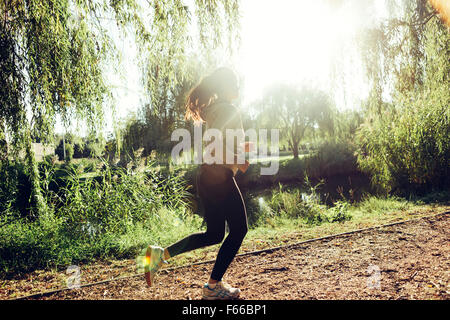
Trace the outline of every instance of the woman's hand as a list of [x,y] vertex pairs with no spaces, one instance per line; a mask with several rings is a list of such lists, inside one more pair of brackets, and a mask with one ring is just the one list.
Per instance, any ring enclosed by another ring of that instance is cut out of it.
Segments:
[[240,165],[238,166],[240,167],[238,167],[241,172],[244,173],[246,172],[250,164],[248,160],[245,160],[245,163]]
[[251,142],[244,142],[243,144],[244,148],[244,152],[252,152],[254,149],[254,144]]

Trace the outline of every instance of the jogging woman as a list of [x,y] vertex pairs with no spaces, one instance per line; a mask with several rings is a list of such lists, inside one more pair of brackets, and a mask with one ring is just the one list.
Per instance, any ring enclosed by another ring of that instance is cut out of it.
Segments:
[[[208,76],[204,77],[200,83],[190,91],[186,103],[186,120],[192,120],[196,122],[206,122],[207,129],[214,128],[222,131],[224,150],[223,154],[224,160],[220,163],[202,164],[198,173],[197,182],[198,191],[205,210],[204,218],[207,228],[206,232],[192,234],[164,249],[156,246],[148,246],[146,253],[147,265],[144,270],[147,283],[151,287],[155,275],[163,262],[173,256],[199,248],[220,243],[225,235],[225,221],[229,228],[229,233],[219,250],[216,260],[208,281],[203,288],[203,298],[211,300],[218,299],[230,299],[237,298],[240,292],[239,288],[233,288],[222,280],[224,274],[237,253],[248,230],[246,208],[240,191],[234,176],[238,170],[245,172],[249,165],[248,160],[243,164],[238,164],[237,157],[239,148],[229,148],[230,141],[225,141],[226,129],[236,129],[243,134],[242,123],[238,109],[231,102],[238,97],[237,76],[229,68],[219,68]],[[231,164],[226,162],[226,152],[231,152],[233,156]],[[248,152],[252,146],[246,142],[243,146],[244,151]]]

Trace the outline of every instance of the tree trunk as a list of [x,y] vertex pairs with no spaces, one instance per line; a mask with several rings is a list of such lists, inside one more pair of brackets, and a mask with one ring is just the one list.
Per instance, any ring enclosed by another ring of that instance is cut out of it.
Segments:
[[299,154],[298,150],[299,142],[297,141],[292,141],[292,144],[291,142],[293,153],[294,159],[298,159],[299,158]]

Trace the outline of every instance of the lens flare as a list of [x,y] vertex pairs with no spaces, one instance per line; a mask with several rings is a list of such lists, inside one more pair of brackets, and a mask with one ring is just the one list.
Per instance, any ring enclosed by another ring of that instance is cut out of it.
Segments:
[[440,13],[442,20],[444,20],[446,24],[450,27],[450,1],[438,0],[430,0],[430,2],[435,9]]

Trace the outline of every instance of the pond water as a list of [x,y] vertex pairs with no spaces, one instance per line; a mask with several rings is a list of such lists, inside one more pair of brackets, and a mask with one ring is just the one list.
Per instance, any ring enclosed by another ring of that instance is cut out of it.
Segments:
[[[330,206],[335,202],[339,200],[347,200],[353,202],[357,202],[361,200],[365,194],[374,194],[375,190],[371,186],[369,177],[361,173],[355,173],[350,175],[338,175],[325,178],[321,181],[318,179],[311,179],[310,182],[311,186],[316,186],[315,191],[320,197],[321,202]],[[247,186],[241,186],[241,190],[244,195],[252,197],[261,197],[270,195],[273,190],[277,190],[279,187],[278,183],[276,184],[271,184]],[[305,199],[311,195],[311,189],[302,181],[297,181],[288,181],[280,182],[283,187],[283,190],[298,189],[300,190],[303,198]]]

